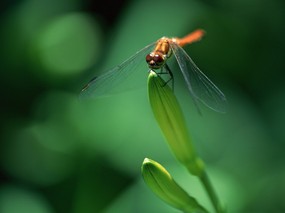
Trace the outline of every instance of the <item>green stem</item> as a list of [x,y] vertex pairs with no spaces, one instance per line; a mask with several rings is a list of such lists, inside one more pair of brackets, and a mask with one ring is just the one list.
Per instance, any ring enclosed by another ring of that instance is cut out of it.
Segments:
[[213,205],[217,213],[225,213],[225,212],[222,206],[214,189],[208,176],[206,172],[204,171],[199,178],[203,185]]

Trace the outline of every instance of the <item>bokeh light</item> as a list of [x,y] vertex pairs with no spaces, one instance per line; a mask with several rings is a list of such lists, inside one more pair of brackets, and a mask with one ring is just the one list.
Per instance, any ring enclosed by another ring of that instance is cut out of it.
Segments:
[[92,18],[85,14],[81,13],[73,13],[69,14],[66,14],[51,21],[42,32],[38,39],[38,43],[36,46],[39,62],[47,71],[51,75],[66,75],[68,76],[80,73],[90,67],[97,62],[97,60],[101,47],[101,39],[100,30],[98,29],[98,25]]
[[22,212],[39,213],[50,213],[54,212],[54,211],[45,198],[37,193],[30,190],[26,189],[16,186],[8,185],[6,185],[0,188],[0,211],[4,213]]

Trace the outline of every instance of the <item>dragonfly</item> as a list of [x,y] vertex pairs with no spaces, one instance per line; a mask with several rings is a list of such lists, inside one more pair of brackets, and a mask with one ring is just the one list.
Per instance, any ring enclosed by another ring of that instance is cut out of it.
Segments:
[[141,61],[146,61],[149,69],[155,72],[159,75],[165,73],[169,74],[170,80],[174,80],[174,75],[167,63],[168,59],[174,56],[187,88],[199,112],[198,102],[202,103],[209,108],[215,111],[223,113],[226,111],[226,105],[227,101],[225,96],[222,92],[198,67],[182,47],[186,45],[200,40],[204,34],[204,30],[198,29],[182,38],[173,37],[173,38],[163,37],[148,45],[120,64],[101,75],[95,77],[88,83],[84,86],[80,94],[80,98],[93,97],[99,97],[103,95],[113,88],[121,84],[136,72],[136,68]]

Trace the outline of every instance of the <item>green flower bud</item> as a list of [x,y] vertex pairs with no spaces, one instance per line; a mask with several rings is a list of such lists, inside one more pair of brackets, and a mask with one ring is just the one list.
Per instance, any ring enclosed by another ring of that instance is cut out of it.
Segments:
[[171,176],[163,166],[156,162],[150,159],[146,158],[142,165],[142,175],[146,183],[153,192],[160,198],[169,204],[176,208],[188,213],[203,213],[207,212],[196,200],[196,199],[190,196],[175,182]]
[[172,89],[166,84],[164,80],[154,72],[151,70],[148,79],[148,92],[150,104],[155,117],[167,141],[169,146],[176,157],[182,164],[186,166],[189,171],[194,175],[201,176],[204,170],[204,165],[201,159],[197,157],[189,135],[187,129],[186,125],[181,108],[174,94]]

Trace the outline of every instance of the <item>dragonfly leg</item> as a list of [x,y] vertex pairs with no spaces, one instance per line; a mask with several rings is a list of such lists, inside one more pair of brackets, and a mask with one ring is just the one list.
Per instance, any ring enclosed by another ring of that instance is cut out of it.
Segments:
[[165,63],[163,67],[161,67],[160,72],[155,72],[161,77],[160,75],[165,74],[169,75],[171,77],[168,79],[163,81],[165,81],[165,82],[163,86],[167,85],[169,82],[173,82],[171,84],[173,90],[174,88],[174,77],[172,72],[167,64]]

